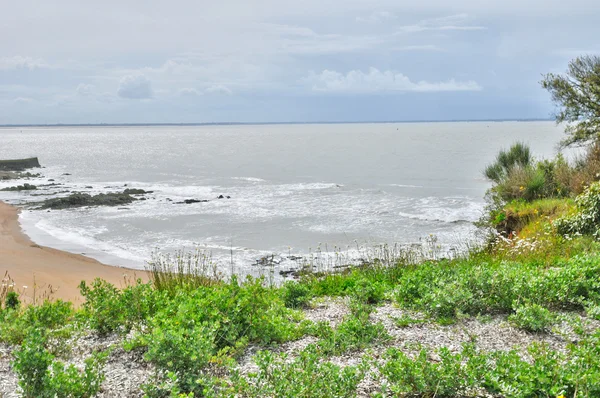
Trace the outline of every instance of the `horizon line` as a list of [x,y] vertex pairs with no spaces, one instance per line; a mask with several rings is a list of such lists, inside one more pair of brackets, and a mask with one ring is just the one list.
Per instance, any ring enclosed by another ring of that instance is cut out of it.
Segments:
[[431,120],[424,119],[408,120],[372,121],[367,120],[363,121],[310,121],[264,122],[193,122],[187,123],[183,122],[147,123],[140,122],[124,123],[42,123],[35,124],[33,123],[15,124],[0,124],[0,128],[23,127],[132,127],[155,126],[217,126],[221,125],[225,126],[232,125],[276,125],[329,124],[380,124],[423,123],[448,123],[471,122],[523,122],[546,121],[554,121],[554,118],[502,118],[500,119],[453,119]]

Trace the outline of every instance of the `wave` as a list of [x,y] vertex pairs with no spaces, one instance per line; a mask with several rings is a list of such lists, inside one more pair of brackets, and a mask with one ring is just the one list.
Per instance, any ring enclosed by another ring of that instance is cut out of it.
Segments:
[[267,180],[261,179],[263,178],[251,177],[231,177],[232,180],[238,180],[252,182],[264,182]]
[[65,229],[57,226],[50,221],[41,217],[33,212],[24,212],[20,213],[19,220],[24,232],[37,244],[91,257],[107,264],[119,266],[126,266],[139,269],[143,269],[147,257],[133,252],[132,248],[120,247],[108,242],[102,241],[93,236],[107,231],[106,228],[96,227],[90,225],[85,228],[77,228]]

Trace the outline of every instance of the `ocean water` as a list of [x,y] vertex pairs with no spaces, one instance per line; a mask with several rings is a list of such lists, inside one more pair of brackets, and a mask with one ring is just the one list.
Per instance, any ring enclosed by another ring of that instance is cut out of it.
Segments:
[[[499,150],[518,140],[529,144],[537,157],[552,157],[563,131],[552,122],[458,122],[448,123],[323,124],[168,127],[90,127],[0,128],[0,159],[39,156],[44,177],[29,182],[38,185],[56,183],[33,192],[0,192],[0,199],[15,204],[31,203],[48,197],[68,195],[65,191],[96,193],[123,190],[125,186],[155,191],[145,200],[123,207],[104,207],[49,211],[23,210],[20,220],[26,232],[37,243],[94,257],[108,264],[142,268],[155,251],[166,253],[199,247],[212,255],[213,260],[222,270],[249,271],[261,257],[275,255],[281,269],[292,266],[288,257],[326,251],[348,254],[379,245],[412,244],[434,237],[442,247],[462,245],[476,238],[476,228],[471,224],[481,216],[484,205],[483,196],[490,185],[482,176],[482,171]],[[207,203],[175,204],[185,199],[208,199]],[[0,181],[0,188],[14,184]],[[221,194],[231,199],[216,199]]]

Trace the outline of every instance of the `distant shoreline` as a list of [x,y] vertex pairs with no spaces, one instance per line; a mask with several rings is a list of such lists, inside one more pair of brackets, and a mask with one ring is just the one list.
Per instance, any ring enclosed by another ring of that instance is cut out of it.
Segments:
[[204,126],[234,126],[238,125],[242,126],[249,125],[308,125],[331,124],[400,124],[423,123],[470,123],[487,122],[491,123],[506,122],[532,122],[555,121],[551,118],[527,118],[525,119],[467,119],[445,120],[407,120],[375,121],[318,121],[300,122],[296,121],[284,122],[209,122],[187,123],[86,123],[72,123],[40,124],[0,124],[0,128],[39,127],[147,127],[159,127],[163,126],[167,127]]

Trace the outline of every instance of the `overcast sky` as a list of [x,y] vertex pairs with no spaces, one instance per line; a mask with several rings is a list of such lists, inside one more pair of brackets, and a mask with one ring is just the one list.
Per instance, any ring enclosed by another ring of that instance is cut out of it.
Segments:
[[0,0],[0,124],[33,123],[60,123],[358,121],[549,118],[554,110],[547,93],[538,85],[543,73],[565,71],[568,61],[579,54],[600,53],[600,2],[596,0],[505,0],[501,1],[467,0],[406,1],[402,0],[218,0],[183,0],[179,1],[123,0],[84,1],[80,0]]

